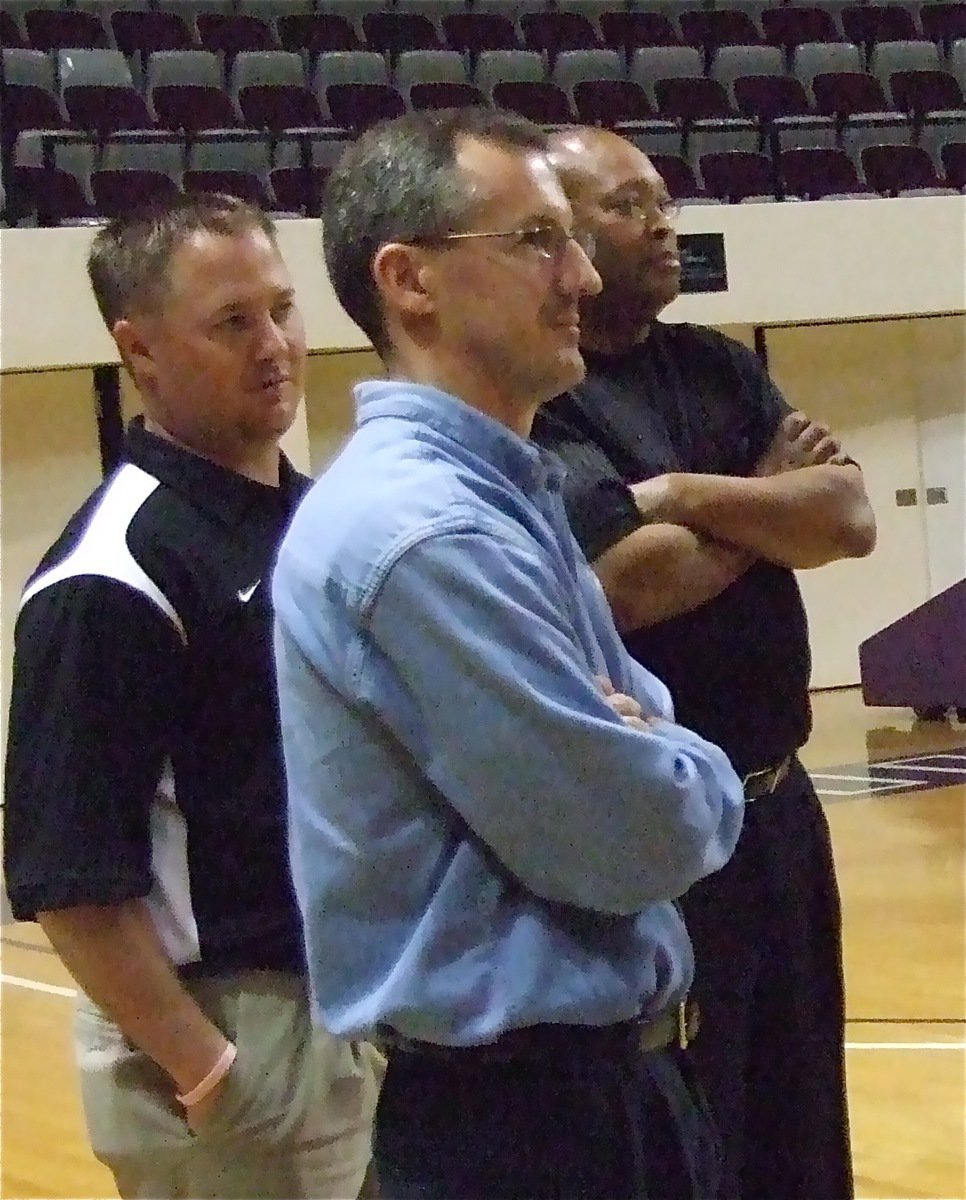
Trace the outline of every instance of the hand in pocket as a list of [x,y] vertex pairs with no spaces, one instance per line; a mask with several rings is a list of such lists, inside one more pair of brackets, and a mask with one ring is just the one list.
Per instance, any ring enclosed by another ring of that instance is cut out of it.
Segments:
[[196,1103],[185,1109],[185,1119],[190,1129],[195,1133],[203,1132],[208,1124],[215,1118],[221,1105],[225,1103],[225,1093],[228,1087],[228,1081],[236,1064],[233,1063],[227,1074],[218,1082],[209,1094]]

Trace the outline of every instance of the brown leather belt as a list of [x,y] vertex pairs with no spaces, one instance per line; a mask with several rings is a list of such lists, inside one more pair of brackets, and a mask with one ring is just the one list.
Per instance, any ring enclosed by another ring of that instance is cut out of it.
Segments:
[[772,794],[786,777],[794,760],[794,755],[789,755],[777,764],[748,774],[743,779],[743,783],[746,801],[751,801]]
[[470,1046],[451,1046],[407,1038],[388,1028],[381,1027],[374,1041],[391,1053],[398,1052],[469,1064],[475,1062],[505,1063],[546,1058],[582,1051],[604,1054],[636,1054],[652,1052],[675,1046],[685,1049],[698,1033],[699,1013],[696,1001],[687,1000],[655,1017],[648,1019],[638,1018],[604,1026],[584,1026],[557,1024],[542,1024],[509,1031],[501,1035],[495,1042]]

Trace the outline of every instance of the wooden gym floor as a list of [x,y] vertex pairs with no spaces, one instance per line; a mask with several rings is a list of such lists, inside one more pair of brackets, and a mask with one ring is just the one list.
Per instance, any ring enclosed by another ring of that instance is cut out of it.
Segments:
[[[916,722],[907,709],[865,709],[855,689],[815,695],[815,733],[802,755],[827,803],[845,912],[845,952],[848,993],[848,1074],[857,1191],[861,1200],[966,1200],[966,1029],[966,724]],[[71,982],[36,926],[10,923],[2,927],[0,1127],[2,1131],[0,1193],[3,1197],[115,1197],[110,1177],[90,1156],[84,1139],[71,1054]],[[890,764],[869,772],[867,762]]]

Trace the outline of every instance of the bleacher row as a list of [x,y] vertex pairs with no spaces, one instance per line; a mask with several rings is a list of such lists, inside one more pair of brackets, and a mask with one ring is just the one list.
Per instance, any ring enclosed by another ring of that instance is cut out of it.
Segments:
[[950,0],[784,3],[773,0],[685,0],[624,4],[617,0],[394,0],[129,0],[0,0],[2,28],[0,187],[4,221],[22,225],[92,220],[114,214],[151,195],[196,188],[234,191],[283,214],[316,215],[325,176],[346,142],[373,121],[412,109],[486,103],[520,112],[548,126],[580,121],[619,129],[652,155],[678,199],[705,203],[966,191],[966,3]]

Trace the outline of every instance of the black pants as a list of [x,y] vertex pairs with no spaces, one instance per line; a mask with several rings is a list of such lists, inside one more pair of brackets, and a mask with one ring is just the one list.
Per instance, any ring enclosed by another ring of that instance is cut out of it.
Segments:
[[690,1083],[690,1067],[676,1050],[632,1055],[618,1062],[613,1055],[584,1053],[500,1064],[468,1052],[457,1061],[392,1050],[377,1113],[375,1151],[383,1200],[706,1200],[715,1200],[720,1169],[720,1147],[705,1106]]
[[840,910],[827,823],[812,784],[798,763],[776,793],[750,802],[736,852],[727,866],[692,889],[682,902],[696,957],[695,993],[701,1007],[701,1034],[689,1051],[714,1113],[724,1146],[726,1168],[721,1200],[850,1200],[853,1190],[844,1073],[844,1005],[842,980]]

